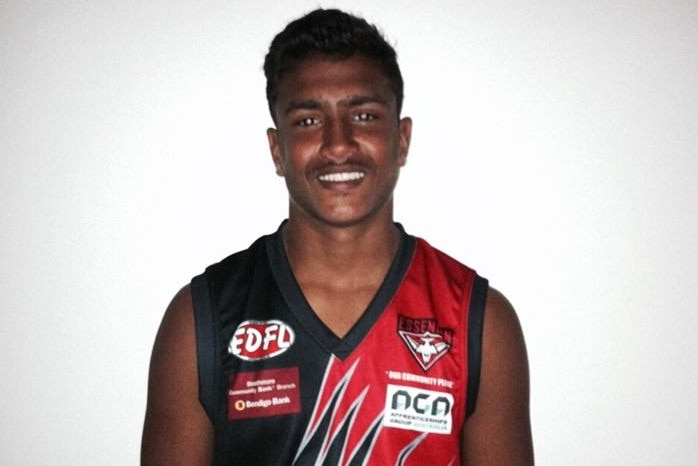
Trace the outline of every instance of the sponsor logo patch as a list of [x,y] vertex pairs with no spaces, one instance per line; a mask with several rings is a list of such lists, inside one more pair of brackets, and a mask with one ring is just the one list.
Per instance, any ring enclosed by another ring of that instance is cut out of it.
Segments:
[[230,420],[272,416],[299,413],[301,409],[298,367],[283,369],[266,370],[255,372],[243,372],[230,377],[228,385],[228,416]]
[[247,320],[238,325],[229,343],[228,349],[229,353],[245,361],[254,361],[266,359],[282,354],[290,348],[295,340],[295,334],[292,328],[287,324],[280,320],[259,321],[251,320]]
[[396,385],[387,385],[385,408],[385,415],[383,419],[384,426],[408,430],[439,434],[450,434],[452,430],[452,414],[454,399],[450,393],[434,391],[419,388]]
[[453,330],[439,327],[435,319],[415,319],[406,317],[402,315],[398,317],[398,333],[415,359],[425,372],[428,370],[449,351],[453,343]]

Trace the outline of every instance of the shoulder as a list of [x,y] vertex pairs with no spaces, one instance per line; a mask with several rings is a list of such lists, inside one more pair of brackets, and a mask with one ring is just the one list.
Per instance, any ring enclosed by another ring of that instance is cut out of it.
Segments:
[[[196,374],[194,317],[191,288],[189,283],[176,293],[166,310],[163,317],[154,342],[151,360],[149,388],[154,389],[159,389],[163,383],[167,385],[172,381],[185,382],[187,386],[191,386],[191,378]],[[148,400],[155,405],[159,405],[168,393],[156,391],[150,393],[152,399]]]
[[525,352],[525,347],[523,340],[523,334],[518,317],[512,305],[509,301],[501,292],[494,288],[489,287],[485,306],[485,328],[484,330],[488,337],[486,343],[492,346],[492,351],[497,351],[505,349],[501,345],[505,345],[505,341],[514,338],[514,349],[521,353]]
[[[187,284],[178,291],[172,299],[165,312],[158,331],[154,346],[153,357],[164,358],[181,356],[183,352],[194,350],[194,342],[193,338],[194,332],[194,317],[191,285]],[[150,362],[155,363],[160,362],[158,358]]]
[[172,323],[181,325],[191,320],[193,307],[191,286],[190,284],[186,284],[175,294],[166,310],[163,321],[163,324],[172,321]]
[[[496,289],[489,287],[485,305],[483,328],[482,351],[482,375],[485,385],[481,389],[495,388],[504,390],[514,387],[528,397],[529,376],[528,369],[528,358],[523,331],[515,309],[506,297]],[[487,401],[486,392],[482,403]],[[516,402],[525,401],[517,398]]]
[[524,337],[518,317],[513,307],[504,295],[494,288],[490,288],[486,298],[483,328],[481,377],[476,409],[465,425],[463,438],[466,463],[476,465],[487,464],[533,465],[533,451],[531,435],[529,407],[529,376],[528,361]]
[[187,284],[178,291],[172,299],[164,314],[155,339],[151,361],[151,369],[162,364],[167,364],[171,359],[184,357],[189,352],[194,350],[194,317],[191,286]]
[[[524,337],[518,316],[509,300],[499,291],[491,287],[488,291],[485,306],[483,329],[482,352],[482,375],[484,386],[480,388],[485,391],[481,405],[489,400],[499,403],[504,400],[493,397],[488,398],[486,390],[491,389],[503,390],[515,387],[527,396],[529,383],[528,376],[528,359]],[[517,398],[516,402],[523,401]]]
[[191,289],[188,284],[175,295],[165,313],[156,337],[151,358],[146,415],[142,443],[142,464],[184,464],[201,465],[209,463],[212,450],[212,426],[199,401],[195,332]]

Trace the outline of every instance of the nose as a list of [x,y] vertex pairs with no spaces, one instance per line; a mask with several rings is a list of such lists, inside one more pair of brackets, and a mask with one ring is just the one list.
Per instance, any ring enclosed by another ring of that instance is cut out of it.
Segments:
[[356,149],[356,141],[355,141],[351,123],[339,118],[329,120],[323,129],[323,148],[322,152],[323,156],[337,163],[341,163],[347,160],[353,153]]

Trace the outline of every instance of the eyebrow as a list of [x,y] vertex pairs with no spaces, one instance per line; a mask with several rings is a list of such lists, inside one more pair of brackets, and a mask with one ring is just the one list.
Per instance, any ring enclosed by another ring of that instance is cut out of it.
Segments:
[[377,96],[361,95],[356,95],[358,96],[353,96],[349,98],[347,102],[348,106],[352,107],[359,106],[364,104],[368,104],[375,103],[387,106],[389,105],[388,100],[382,97]]
[[[388,100],[379,96],[369,95],[355,95],[339,101],[339,106],[355,107],[367,104],[375,103],[381,105],[388,106],[389,104]],[[288,104],[284,110],[283,114],[287,115],[292,112],[298,110],[315,110],[319,109],[324,105],[322,100],[308,99],[307,100],[293,101]]]
[[298,110],[313,110],[321,108],[321,102],[316,100],[308,99],[310,100],[297,101],[293,101],[288,104],[284,110],[283,114],[287,115],[292,112]]

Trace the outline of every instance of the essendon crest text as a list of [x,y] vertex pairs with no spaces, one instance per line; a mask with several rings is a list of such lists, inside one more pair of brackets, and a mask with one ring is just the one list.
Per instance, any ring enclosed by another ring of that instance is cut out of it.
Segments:
[[398,318],[398,333],[420,366],[426,371],[430,369],[433,365],[447,353],[453,344],[453,330],[439,327],[435,319],[416,319],[410,318],[400,315]]

